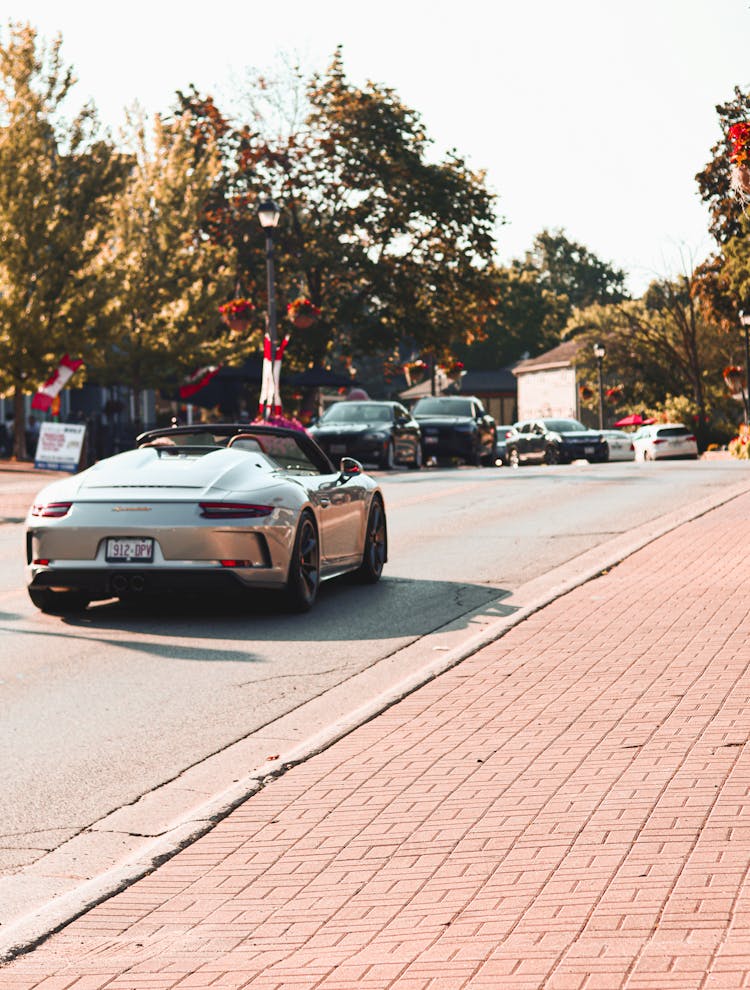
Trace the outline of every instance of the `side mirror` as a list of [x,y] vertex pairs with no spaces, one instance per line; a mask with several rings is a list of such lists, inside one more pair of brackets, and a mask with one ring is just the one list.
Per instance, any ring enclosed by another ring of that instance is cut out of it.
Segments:
[[342,480],[346,481],[363,473],[363,467],[360,462],[353,458],[347,457],[343,457],[340,462],[339,468]]

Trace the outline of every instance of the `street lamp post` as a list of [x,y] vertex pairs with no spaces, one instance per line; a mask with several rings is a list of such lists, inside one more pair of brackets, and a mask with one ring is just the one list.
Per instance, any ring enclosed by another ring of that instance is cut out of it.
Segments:
[[745,409],[745,425],[750,424],[750,342],[749,338],[750,322],[750,315],[741,310],[739,312],[740,321],[743,326],[744,330],[745,362],[745,386],[743,390],[743,397]]
[[594,354],[597,360],[598,378],[598,404],[599,426],[600,431],[604,428],[604,406],[603,383],[603,359],[606,352],[604,347],[600,342],[594,345]]
[[[258,215],[260,223],[265,231],[266,237],[267,296],[268,300],[267,313],[267,327],[270,344],[270,352],[271,370],[274,366],[278,341],[277,332],[277,317],[274,264],[273,255],[273,233],[278,223],[280,213],[279,206],[269,197],[258,205]],[[278,398],[274,393],[266,403],[264,410],[264,418],[268,419],[274,405],[278,403]]]

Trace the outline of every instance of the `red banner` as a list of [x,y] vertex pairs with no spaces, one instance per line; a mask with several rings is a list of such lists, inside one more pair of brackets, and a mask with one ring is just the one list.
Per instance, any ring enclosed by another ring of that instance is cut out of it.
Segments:
[[31,408],[47,412],[53,401],[75,372],[84,362],[80,360],[71,358],[65,353],[57,369],[45,384],[37,392],[32,399]]

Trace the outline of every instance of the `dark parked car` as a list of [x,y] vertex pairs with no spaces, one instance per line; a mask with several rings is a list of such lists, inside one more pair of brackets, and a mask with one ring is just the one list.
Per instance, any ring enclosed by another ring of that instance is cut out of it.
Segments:
[[470,396],[435,396],[419,399],[412,411],[422,430],[423,457],[450,458],[459,458],[470,465],[495,464],[496,423],[477,398]]
[[418,424],[401,403],[389,401],[361,401],[343,400],[332,405],[309,431],[317,443],[336,464],[342,456],[352,457],[364,463],[373,463],[384,469],[390,470],[398,464],[408,464],[411,468],[418,469],[422,466],[421,430]]
[[590,462],[604,462],[608,460],[608,444],[599,431],[588,430],[581,422],[571,419],[543,418],[535,420],[520,421],[514,425],[513,434],[507,441],[507,454],[509,463],[514,466],[526,462],[541,462],[549,464],[565,463],[584,458]]

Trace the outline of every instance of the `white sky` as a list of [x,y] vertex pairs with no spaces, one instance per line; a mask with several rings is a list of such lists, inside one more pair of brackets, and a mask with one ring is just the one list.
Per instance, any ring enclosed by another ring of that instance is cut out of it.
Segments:
[[194,84],[222,104],[246,66],[270,67],[279,51],[298,56],[307,68],[325,68],[337,44],[342,44],[346,75],[357,85],[372,80],[395,89],[404,103],[420,113],[439,152],[454,146],[473,168],[486,170],[488,187],[499,195],[499,212],[509,222],[498,231],[499,261],[521,256],[542,228],[564,228],[568,236],[628,272],[631,290],[639,293],[653,276],[673,274],[712,251],[705,212],[693,177],[709,159],[710,148],[720,136],[715,105],[730,100],[735,85],[750,88],[750,0],[516,0],[399,0],[384,0],[372,5],[332,0],[174,2],[135,0],[115,5],[79,0],[3,0],[0,22],[30,21],[46,39],[61,31],[64,58],[78,73],[77,103],[93,97],[103,121],[117,130],[123,121],[123,109],[137,99],[149,113],[171,109],[175,90]]

